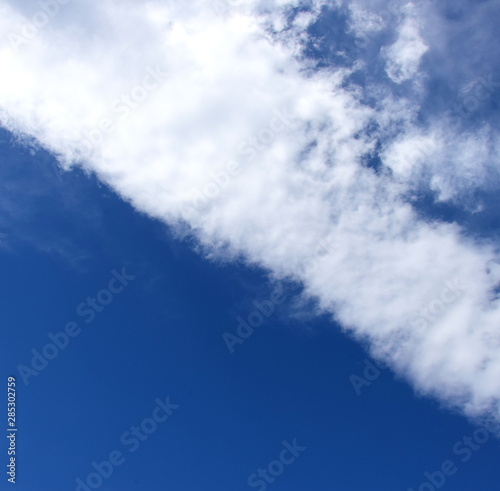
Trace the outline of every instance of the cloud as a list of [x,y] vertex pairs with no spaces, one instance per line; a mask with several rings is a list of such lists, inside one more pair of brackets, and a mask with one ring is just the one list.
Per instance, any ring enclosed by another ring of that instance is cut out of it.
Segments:
[[[314,43],[314,25],[326,11],[325,2],[232,1],[216,8],[208,2],[103,2],[74,0],[64,5],[30,41],[13,47],[7,35],[0,43],[0,60],[4,74],[0,80],[0,118],[13,133],[34,137],[67,167],[80,166],[95,173],[137,209],[180,230],[187,227],[209,254],[235,260],[240,259],[267,268],[274,278],[298,278],[321,309],[329,312],[353,335],[365,343],[417,389],[473,417],[500,418],[500,308],[496,292],[500,276],[494,244],[470,237],[456,224],[423,221],[408,201],[408,192],[417,185],[439,191],[442,200],[455,198],[474,174],[473,186],[484,186],[486,170],[472,166],[469,158],[485,136],[469,136],[461,148],[448,143],[460,135],[432,120],[423,126],[416,117],[425,97],[422,57],[430,48],[417,13],[411,5],[385,25],[391,34],[372,40],[377,46],[377,60],[391,78],[368,79],[364,85],[355,81],[367,63],[317,66],[316,60],[306,57],[306,47]],[[32,13],[20,12],[13,2],[2,0],[0,6],[2,32],[20,32]],[[437,303],[450,280],[463,285],[459,300],[448,305]],[[443,310],[421,329],[414,328],[418,312],[432,305]],[[303,267],[323,242],[332,245],[320,268]],[[349,17],[350,29],[359,33],[365,25],[378,36],[371,17]],[[404,80],[412,82],[406,92],[399,87]],[[429,150],[421,157],[416,149],[422,145]],[[366,163],[379,157],[379,169]],[[340,2],[329,8],[345,10]],[[492,155],[486,151],[481,160],[487,161]],[[373,103],[367,95],[379,94]]]
[[405,6],[405,14],[404,19],[397,30],[397,37],[396,41],[384,50],[387,59],[386,64],[386,73],[393,82],[400,83],[408,80],[415,76],[417,72],[423,55],[427,52],[428,48],[420,35],[420,29],[413,5],[410,3]]

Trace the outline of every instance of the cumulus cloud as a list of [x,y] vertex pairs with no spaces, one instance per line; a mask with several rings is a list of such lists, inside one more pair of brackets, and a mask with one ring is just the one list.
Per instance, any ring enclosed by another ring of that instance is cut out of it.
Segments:
[[[329,312],[349,331],[423,393],[430,394],[470,416],[500,418],[500,307],[496,292],[500,278],[495,245],[468,238],[457,225],[422,221],[405,197],[414,178],[423,186],[439,188],[444,200],[456,193],[458,183],[469,176],[466,140],[462,151],[443,143],[449,134],[430,126],[425,130],[417,126],[415,100],[378,86],[370,88],[384,96],[377,105],[366,102],[365,89],[351,82],[359,67],[318,66],[304,55],[315,22],[324,12],[323,2],[261,1],[232,1],[217,5],[202,1],[182,2],[83,1],[61,2],[45,23],[34,19],[35,12],[6,0],[0,0],[0,30],[5,34],[0,42],[0,118],[12,132],[35,138],[67,167],[80,166],[96,174],[141,211],[174,227],[187,227],[210,253],[243,260],[266,267],[274,278],[297,278],[322,309]],[[394,83],[417,78],[420,61],[428,46],[421,36],[417,13],[409,7],[394,23],[394,34],[378,53]],[[324,243],[331,244],[319,268],[304,267]],[[404,164],[421,144],[429,153]],[[384,168],[377,170],[365,162],[378,155]],[[373,18],[359,15],[358,20],[373,29]],[[481,171],[476,172],[476,186],[483,184]],[[27,36],[26,24],[38,24]],[[446,289],[454,287],[455,301]],[[340,1],[331,8],[343,8]]]

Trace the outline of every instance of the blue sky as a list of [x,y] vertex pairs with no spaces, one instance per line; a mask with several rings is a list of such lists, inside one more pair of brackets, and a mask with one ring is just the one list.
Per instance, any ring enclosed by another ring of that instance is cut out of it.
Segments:
[[[189,242],[173,238],[165,226],[140,215],[94,179],[75,172],[59,175],[53,169],[54,159],[41,150],[32,155],[2,133],[2,178],[6,188],[13,186],[13,203],[22,204],[23,213],[4,226],[6,250],[2,252],[4,313],[7,341],[2,350],[3,373],[18,378],[18,490],[76,489],[75,478],[86,478],[93,470],[91,463],[106,461],[113,450],[121,451],[125,460],[101,486],[100,490],[136,490],[249,489],[247,478],[279,457],[283,439],[308,448],[267,488],[280,490],[309,489],[418,489],[426,471],[434,472],[450,457],[457,463],[458,472],[447,479],[445,490],[470,490],[480,482],[483,490],[496,490],[499,477],[496,464],[500,451],[497,439],[487,442],[465,463],[452,449],[463,437],[472,436],[477,427],[460,417],[440,409],[431,399],[416,397],[410,388],[384,368],[370,386],[360,386],[358,396],[350,376],[362,376],[368,354],[326,317],[317,317],[306,307],[292,317],[294,294],[286,294],[280,309],[231,354],[221,335],[236,332],[238,315],[247,318],[254,309],[252,302],[268,300],[273,290],[263,271],[237,264],[223,265],[201,259]],[[30,366],[33,348],[39,351],[49,342],[48,333],[60,332],[69,321],[76,321],[82,330],[38,376],[27,376],[26,386],[17,368],[19,364]],[[136,277],[89,325],[76,312],[77,305],[107,286],[114,269]],[[157,399],[168,398],[180,407],[133,453],[134,443],[121,443],[122,434],[152,415]],[[29,224],[29,238],[18,234],[18,223]],[[88,210],[93,209],[93,220],[88,220]]]
[[[500,11],[494,1],[429,3],[340,2],[280,0],[182,4],[154,0],[145,5],[56,0],[45,2],[0,2],[0,62],[5,69],[0,81],[0,253],[4,327],[0,360],[3,376],[17,378],[16,487],[20,490],[246,490],[497,490],[499,481],[500,365],[500,281],[498,189],[500,75],[496,29]],[[14,486],[3,477],[1,489]]]

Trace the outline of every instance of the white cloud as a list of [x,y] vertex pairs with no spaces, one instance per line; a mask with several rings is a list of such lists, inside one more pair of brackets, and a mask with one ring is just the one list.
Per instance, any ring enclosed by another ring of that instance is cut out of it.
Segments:
[[469,209],[475,209],[478,204],[474,196],[478,189],[489,191],[496,189],[500,181],[495,158],[500,152],[500,142],[496,133],[486,126],[473,133],[458,134],[449,129],[445,124],[439,122],[426,129],[425,134],[419,129],[406,132],[393,140],[381,154],[384,164],[391,169],[397,180],[404,183],[410,189],[415,190],[424,188],[435,192],[438,201],[458,203]]
[[387,59],[386,66],[386,73],[393,82],[397,83],[401,83],[414,77],[417,73],[423,55],[427,52],[428,48],[420,34],[420,28],[414,5],[409,2],[404,9],[405,15],[403,20],[397,30],[397,38],[395,42],[384,50]]
[[[140,210],[173,225],[186,221],[203,246],[227,257],[240,257],[269,269],[275,277],[300,276],[308,293],[358,338],[369,340],[374,351],[410,380],[417,389],[437,397],[472,416],[493,414],[497,419],[500,394],[500,308],[492,290],[500,282],[500,271],[486,265],[497,257],[493,246],[466,239],[457,226],[422,222],[401,196],[407,191],[411,173],[400,164],[405,154],[420,141],[431,142],[441,161],[455,162],[457,156],[434,134],[409,133],[414,116],[402,101],[388,97],[380,110],[361,104],[359,90],[344,83],[349,72],[335,67],[319,72],[298,56],[307,27],[320,12],[320,2],[296,21],[284,43],[276,41],[264,28],[279,25],[290,2],[231,2],[223,13],[206,2],[104,2],[74,0],[63,7],[46,28],[15,52],[5,37],[0,43],[0,116],[13,132],[34,136],[67,165],[80,165],[94,172]],[[415,76],[425,45],[418,35],[414,17],[406,16],[395,43],[386,50],[389,75],[398,82]],[[415,312],[438,299],[447,281],[456,278],[464,285],[464,294],[423,330],[414,333]],[[382,156],[395,175],[377,173],[361,164],[363,158],[375,151],[375,141],[366,131],[374,121],[384,122],[390,136]],[[24,20],[9,1],[0,1],[0,29],[20,29]],[[425,163],[431,184],[453,194],[455,181],[436,164]],[[323,259],[321,268],[309,269],[302,267],[323,240],[333,244],[331,253]],[[194,197],[218,181],[219,187],[203,207],[194,206]],[[276,111],[294,116],[280,126],[275,124]],[[397,110],[405,133],[399,133],[390,110]],[[455,176],[464,176],[464,164],[454,166]],[[239,164],[238,173],[227,175],[233,161]],[[84,135],[91,134],[97,143],[90,146]],[[151,71],[160,75],[152,82]]]

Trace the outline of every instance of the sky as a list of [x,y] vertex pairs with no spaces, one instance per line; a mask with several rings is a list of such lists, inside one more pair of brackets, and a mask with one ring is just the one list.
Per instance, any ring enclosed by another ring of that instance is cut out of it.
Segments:
[[5,441],[4,465],[9,464],[8,445],[15,450],[15,485],[6,472],[0,486],[24,491],[75,490],[360,490],[498,490],[500,395],[499,126],[500,78],[498,33],[500,6],[494,1],[423,2],[243,0],[213,2],[56,0],[0,2],[0,258],[4,323],[0,362],[6,384],[15,377],[17,434]]

